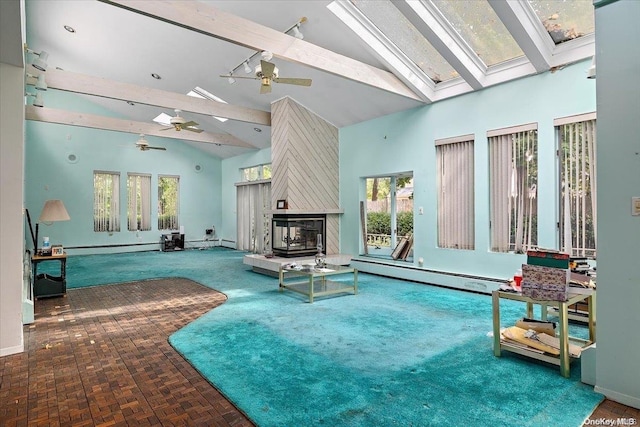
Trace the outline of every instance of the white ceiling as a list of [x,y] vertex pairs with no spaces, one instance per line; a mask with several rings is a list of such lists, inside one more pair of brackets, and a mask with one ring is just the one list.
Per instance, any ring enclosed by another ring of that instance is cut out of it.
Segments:
[[[103,2],[90,0],[57,1],[25,0],[28,45],[32,50],[49,52],[49,67],[154,89],[185,94],[197,86],[201,87],[234,105],[269,112],[271,103],[285,96],[289,96],[337,127],[341,127],[433,102],[444,97],[436,94],[429,99],[411,87],[412,97],[396,94],[322,70],[318,66],[304,65],[304,51],[296,57],[277,55],[272,60],[279,68],[281,77],[312,78],[311,88],[274,83],[272,93],[259,95],[260,81],[238,79],[233,85],[221,77],[253,54],[254,50]],[[289,28],[304,16],[307,20],[300,28],[304,36],[304,41],[397,75],[398,81],[408,82],[395,65],[384,60],[384,55],[368,46],[327,7],[331,0],[283,1],[243,1],[205,1],[202,6],[209,6],[281,32]],[[270,126],[231,120],[222,123],[210,116],[184,112],[183,117],[199,123],[206,132],[230,134],[258,148],[270,146]],[[173,110],[136,103],[133,107],[124,101],[91,96],[92,100],[130,120],[148,122],[162,112],[173,115]],[[186,142],[222,158],[226,158],[248,152],[249,148],[194,142]],[[540,72],[540,61],[549,68],[560,65],[552,59],[545,63],[537,57],[526,65],[529,74]],[[568,60],[575,61],[593,54],[593,46],[582,44],[580,53]],[[451,95],[481,88],[477,82],[471,85],[459,78],[460,83],[467,89],[450,91]],[[74,27],[75,33],[66,32],[64,25]],[[151,73],[158,73],[163,79],[154,80]],[[493,75],[489,84],[500,83]],[[456,86],[450,82],[442,82],[441,86]],[[247,76],[241,68],[238,76]],[[166,2],[167,11],[174,6]],[[511,78],[522,77],[513,73]],[[452,52],[444,52],[451,58]]]

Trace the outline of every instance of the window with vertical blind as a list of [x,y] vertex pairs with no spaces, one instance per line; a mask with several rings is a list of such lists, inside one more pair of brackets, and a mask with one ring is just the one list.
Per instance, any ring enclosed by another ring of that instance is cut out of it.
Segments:
[[560,198],[559,205],[559,234],[560,248],[566,253],[579,257],[594,257],[596,253],[596,223],[597,216],[596,203],[597,199],[596,182],[596,117],[595,113],[557,119],[553,122],[557,132],[560,186],[559,191]]
[[94,232],[115,232],[120,231],[120,207],[119,202],[120,174],[117,172],[94,171]]
[[128,196],[127,213],[128,231],[146,231],[151,230],[151,176],[146,174],[135,174],[129,173],[127,180],[127,190]]
[[475,249],[474,206],[474,135],[466,135],[458,137],[436,140],[437,177],[438,199],[438,246],[442,248]]
[[179,229],[179,205],[180,201],[179,184],[179,176],[158,175],[158,230],[175,230]]
[[538,156],[537,123],[495,130],[487,132],[489,147],[490,215],[490,228],[491,250],[497,252],[510,252],[523,253],[530,248],[537,246],[537,192],[538,170],[537,160]]
[[269,253],[272,251],[271,244],[271,222],[272,214],[268,212],[271,210],[271,182],[248,183],[237,183],[237,249],[248,251],[255,253]]

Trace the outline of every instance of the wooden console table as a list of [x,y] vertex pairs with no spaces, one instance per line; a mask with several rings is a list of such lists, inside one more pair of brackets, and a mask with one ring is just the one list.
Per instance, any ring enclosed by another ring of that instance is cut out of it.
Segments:
[[[596,341],[595,325],[595,304],[594,295],[584,294],[570,294],[568,301],[545,301],[535,300],[517,293],[498,291],[492,291],[494,355],[499,357],[502,350],[513,352],[560,366],[561,376],[569,377],[570,371],[569,340],[584,347]],[[545,317],[547,307],[557,307],[559,316],[559,327],[558,336],[560,344],[560,356],[555,356],[546,354],[542,354],[501,341],[500,324],[500,299],[505,299],[525,302],[527,317],[533,318],[533,304],[541,305]],[[589,341],[569,336],[568,331],[568,307],[582,301],[587,301],[589,308],[588,318],[589,332]]]
[[[323,268],[318,268],[310,266],[305,266],[301,269],[289,269],[281,266],[279,270],[279,291],[286,289],[309,296],[309,302],[313,303],[314,297],[334,294],[351,292],[357,295],[357,269],[350,267],[328,264]],[[353,274],[353,280],[351,283],[328,280],[326,276],[339,275],[345,274]],[[306,277],[305,281],[292,281],[287,279],[299,278]]]
[[[65,252],[63,255],[51,255],[47,256],[37,255],[32,256],[31,260],[33,269],[33,294],[35,299],[42,297],[46,297],[61,296],[66,294],[66,264],[67,256]],[[54,277],[45,275],[39,278],[37,274],[38,264],[48,261],[56,261],[60,262],[60,277]]]

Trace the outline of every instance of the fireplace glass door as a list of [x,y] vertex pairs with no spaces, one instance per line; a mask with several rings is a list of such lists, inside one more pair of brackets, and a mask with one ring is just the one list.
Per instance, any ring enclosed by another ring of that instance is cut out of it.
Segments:
[[293,257],[313,255],[317,252],[317,247],[319,238],[324,249],[325,247],[325,216],[293,215],[274,215],[272,222],[272,250],[275,255],[286,257]]

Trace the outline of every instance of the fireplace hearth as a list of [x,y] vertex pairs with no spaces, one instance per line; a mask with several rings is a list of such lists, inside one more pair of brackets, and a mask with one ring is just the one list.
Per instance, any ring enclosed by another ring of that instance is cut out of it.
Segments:
[[326,248],[326,224],[326,215],[316,214],[274,214],[272,220],[272,248],[274,255],[285,257],[296,257],[314,255],[317,253],[317,247],[319,238],[323,248]]

